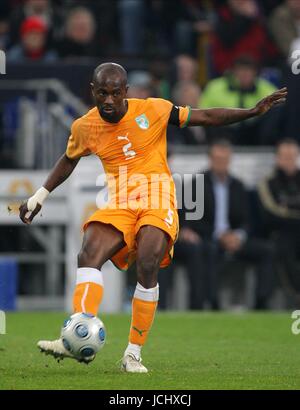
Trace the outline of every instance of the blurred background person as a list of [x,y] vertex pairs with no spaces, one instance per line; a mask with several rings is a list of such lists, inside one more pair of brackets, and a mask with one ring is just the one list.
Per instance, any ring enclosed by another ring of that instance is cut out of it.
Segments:
[[241,55],[246,53],[262,65],[272,63],[277,56],[277,49],[271,41],[257,3],[255,0],[227,0],[225,4],[218,9],[218,16],[214,31],[211,38],[211,47],[213,71],[216,75],[221,75],[226,70],[231,67],[234,61]]
[[205,266],[206,291],[204,293],[214,309],[220,309],[219,292],[220,279],[219,275],[228,260],[240,261],[255,267],[256,283],[254,309],[266,309],[272,293],[274,283],[273,252],[271,244],[264,240],[250,235],[250,227],[249,206],[247,192],[242,182],[230,173],[230,167],[232,156],[232,149],[230,143],[226,140],[218,140],[211,145],[209,151],[209,167],[204,173],[204,215],[201,220],[193,221],[190,226],[206,245],[206,253],[208,260]]
[[[203,127],[190,127],[180,128],[169,124],[167,136],[170,143],[177,144],[185,144],[189,145],[198,144],[202,144],[206,143],[205,131]],[[189,82],[181,81],[174,86],[172,96],[172,100],[176,105],[180,106],[184,106],[197,107],[201,97],[201,90],[196,82]]]
[[177,242],[176,243],[174,249],[174,259],[173,264],[168,267],[159,271],[159,281],[160,291],[159,308],[162,310],[173,309],[172,293],[174,285],[174,275],[176,267],[183,266],[185,270],[188,286],[187,308],[191,310],[202,310],[205,306],[204,304],[207,290],[204,283],[205,255],[205,249],[201,238],[197,232],[184,223],[184,212],[182,209],[179,213],[182,220]]
[[76,7],[70,10],[66,18],[63,37],[56,45],[56,48],[61,58],[70,60],[70,59],[86,57],[95,57],[101,53],[95,37],[96,30],[97,28],[95,19],[92,13],[88,8],[80,6],[81,7]]
[[187,54],[179,54],[175,59],[175,82],[192,82],[197,81],[198,67],[197,60],[193,57]]
[[273,173],[260,183],[258,190],[262,213],[262,219],[267,235],[275,240],[277,253],[278,264],[283,267],[284,272],[289,276],[293,286],[295,284],[299,293],[300,288],[299,273],[300,251],[300,171],[298,163],[299,159],[299,145],[296,140],[290,139],[284,139],[277,145],[276,156],[276,162]]
[[[249,108],[255,105],[261,99],[277,88],[274,85],[259,76],[257,64],[252,57],[246,55],[240,57],[234,61],[231,71],[225,75],[216,79],[211,80],[206,86],[202,94],[199,104],[200,108],[206,108],[222,106],[229,108]],[[276,129],[274,125],[278,120],[278,108],[275,112],[268,114],[264,118],[252,119],[248,120],[244,123],[237,126],[233,125],[226,128],[226,133],[231,134],[231,141],[236,144],[245,145],[260,145],[275,138]],[[220,128],[212,127],[206,130],[211,138],[219,135]]]
[[156,97],[156,91],[152,85],[151,76],[149,72],[143,71],[133,71],[129,74],[128,79],[129,88],[128,91],[128,98],[139,98],[146,99],[150,97]]
[[173,0],[119,0],[118,5],[118,10],[120,25],[121,54],[137,56],[144,54],[151,56],[173,56],[176,52],[176,31],[177,23],[184,9],[186,8],[182,7],[181,1],[176,2],[176,8]]
[[10,46],[11,40],[10,26],[11,26],[10,20],[11,6],[8,0],[3,0],[0,5],[0,48],[1,50],[5,50]]
[[286,62],[294,49],[299,49],[300,39],[300,2],[297,0],[285,0],[284,2],[276,7],[271,14],[268,21],[271,33],[276,44],[281,54]]
[[23,21],[30,17],[36,17],[43,21],[47,28],[49,45],[53,45],[53,39],[62,25],[64,16],[63,8],[58,8],[54,1],[46,0],[26,0],[17,7],[13,8],[11,17],[10,21],[11,27],[11,31],[12,43],[15,44],[20,41],[20,29]]
[[20,34],[21,40],[20,44],[13,46],[7,53],[7,58],[9,62],[13,62],[20,63],[26,61],[35,61],[52,62],[58,59],[57,53],[53,50],[47,50],[47,35],[48,31],[47,26],[39,17],[29,17],[22,22],[20,29]]
[[197,61],[193,56],[186,54],[177,54],[172,61],[170,65],[168,60],[160,59],[156,59],[150,63],[149,70],[152,77],[152,81],[154,85],[157,90],[159,96],[163,98],[170,99],[172,98],[172,88],[178,83],[194,83],[199,84],[198,79],[199,69],[199,65]]
[[176,25],[175,32],[176,37],[175,40],[177,53],[181,54],[183,53],[191,55],[197,58],[197,54],[199,50],[199,45],[203,37],[210,35],[214,28],[216,13],[215,13],[212,1],[182,0],[178,2],[181,6],[180,16]]
[[[173,294],[175,283],[175,271],[178,266],[184,267],[185,273],[185,277],[187,281],[188,292],[187,299],[187,309],[194,310],[201,310],[205,308],[205,300],[207,288],[205,285],[205,274],[206,254],[205,243],[193,227],[193,223],[186,220],[186,210],[184,204],[178,208],[179,224],[179,229],[178,238],[174,246],[174,254],[173,263],[164,269],[160,269],[158,276],[160,290],[160,294],[158,307],[162,310],[174,309],[174,303]],[[189,190],[189,195],[193,195],[194,183],[193,181],[187,188],[181,180],[182,199],[183,198],[185,189]],[[168,149],[168,160],[172,159],[172,148],[169,144]]]
[[176,2],[176,7],[173,0],[148,0],[146,3],[146,17],[144,21],[145,27],[144,26],[145,34],[145,47],[149,56],[160,56],[164,55],[170,57],[176,53],[175,36],[175,32],[176,26],[181,14],[182,8],[180,2]]
[[171,94],[170,73],[170,69],[168,61],[161,59],[156,59],[149,63],[149,72],[151,76],[152,87],[155,89],[155,93],[158,97],[166,99],[171,99]]
[[120,0],[118,3],[118,10],[120,22],[120,26],[121,42],[120,46],[122,51],[125,55],[138,55],[142,52],[145,40],[144,35],[144,23],[146,11],[146,2],[143,0]]

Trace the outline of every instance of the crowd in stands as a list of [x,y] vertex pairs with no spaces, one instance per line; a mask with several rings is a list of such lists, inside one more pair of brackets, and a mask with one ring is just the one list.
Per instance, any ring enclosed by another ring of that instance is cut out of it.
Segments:
[[176,0],[176,8],[174,0],[116,0],[112,1],[100,0],[96,1],[60,0],[2,0],[0,7],[0,44],[2,49],[9,50],[17,45],[21,46],[24,52],[23,58],[34,59],[43,59],[43,54],[35,55],[27,54],[27,45],[22,40],[29,32],[43,34],[47,41],[42,44],[34,40],[28,42],[31,46],[35,45],[46,53],[52,49],[58,58],[89,57],[117,54],[143,56],[152,55],[173,56],[184,52],[199,58],[199,45],[205,41],[210,45],[212,70],[220,76],[233,62],[245,50],[262,65],[277,63],[279,57],[287,57],[298,38],[298,30],[300,9],[298,0],[268,0],[264,1],[248,0]]
[[116,0],[112,1],[102,0],[95,1],[89,0],[2,0],[0,7],[0,47],[10,53],[15,47],[19,47],[23,53],[18,58],[33,60],[43,60],[49,51],[54,52],[57,59],[92,57],[102,57],[114,55],[137,56],[153,56],[172,57],[184,53],[201,60],[201,48],[209,47],[209,56],[205,56],[208,60],[210,75],[222,75],[245,50],[261,65],[277,65],[289,56],[291,50],[296,47],[299,36],[300,7],[298,0],[268,0],[264,1],[248,0],[176,0],[176,8],[174,0]]
[[[286,82],[285,71],[292,52],[300,43],[300,3],[296,0],[268,0],[263,2],[255,0],[132,0],[97,1],[57,0],[2,0],[0,6],[0,49],[5,50],[8,64],[19,64],[31,62],[55,63],[64,62],[76,64],[80,61],[92,60],[95,64],[108,58],[115,61],[136,58],[146,62],[146,69],[132,72],[129,78],[130,89],[129,96],[144,98],[154,96],[169,99],[178,104],[204,108],[215,106],[247,108]],[[232,143],[238,145],[274,145],[291,126],[287,125],[285,109],[281,107],[262,120],[253,120],[236,126],[228,127],[224,131]],[[194,129],[181,131],[172,128],[168,134],[171,144],[206,144],[215,137],[216,129],[203,130],[199,127]]]

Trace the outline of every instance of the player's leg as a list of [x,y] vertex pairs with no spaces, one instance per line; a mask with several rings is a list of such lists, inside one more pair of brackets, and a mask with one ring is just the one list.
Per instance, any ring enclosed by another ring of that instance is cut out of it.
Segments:
[[[84,312],[96,315],[103,295],[103,283],[101,269],[102,265],[109,259],[119,250],[124,247],[123,234],[111,225],[98,222],[92,222],[87,227],[84,235],[82,248],[78,256],[78,266],[76,284],[73,301],[75,312]],[[76,358],[64,347],[62,339],[51,341],[39,341],[38,346],[40,350],[57,358],[63,358],[65,357]],[[81,360],[87,363],[93,359],[95,355]]]
[[161,261],[167,249],[169,239],[167,234],[159,228],[152,226],[143,226],[139,231],[137,237],[137,284],[132,303],[132,318],[128,346],[124,354],[122,365],[124,370],[130,372],[147,372],[147,370],[141,363],[141,348],[145,343],[152,324],[153,322],[158,302],[158,296],[159,292],[158,288],[157,277]]
[[103,279],[101,269],[102,265],[108,260],[125,245],[123,238],[123,234],[111,225],[97,222],[93,222],[88,225],[84,235],[82,247],[78,257],[78,265],[76,282],[76,286],[73,299],[73,304],[74,312],[83,312],[97,315],[98,309],[102,299],[103,293]]

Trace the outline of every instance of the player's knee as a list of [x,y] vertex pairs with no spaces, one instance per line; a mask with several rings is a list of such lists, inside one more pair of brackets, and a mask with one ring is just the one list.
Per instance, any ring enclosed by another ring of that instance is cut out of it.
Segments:
[[101,254],[99,251],[99,247],[97,247],[90,245],[86,245],[81,248],[81,249],[78,255],[78,266],[81,267],[93,267],[98,269],[101,268]]
[[152,276],[159,268],[160,261],[159,256],[154,253],[153,254],[142,258],[139,258],[139,260],[137,260],[137,264],[138,274],[139,274],[145,277],[152,277]]

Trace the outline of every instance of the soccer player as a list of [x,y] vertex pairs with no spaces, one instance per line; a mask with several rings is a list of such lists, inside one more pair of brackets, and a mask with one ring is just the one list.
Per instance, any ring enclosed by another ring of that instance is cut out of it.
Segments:
[[[283,88],[263,99],[253,109],[230,109],[214,108],[201,110],[175,106],[170,102],[160,98],[136,99],[127,99],[127,73],[122,66],[112,63],[103,63],[95,69],[91,86],[95,107],[73,123],[66,151],[55,165],[44,184],[36,193],[20,206],[20,218],[25,224],[30,224],[41,208],[47,196],[70,176],[81,157],[94,154],[101,160],[107,175],[108,185],[111,193],[110,202],[115,206],[108,206],[98,209],[84,224],[83,244],[78,256],[78,265],[73,302],[74,312],[83,312],[96,315],[102,299],[103,291],[102,265],[110,259],[121,269],[125,269],[136,260],[137,283],[132,302],[132,316],[129,337],[129,342],[122,359],[122,369],[127,372],[144,373],[148,371],[141,361],[141,349],[145,343],[154,318],[159,296],[157,277],[159,268],[167,266],[171,262],[173,246],[176,239],[178,228],[174,183],[167,164],[166,153],[166,130],[169,123],[179,127],[192,126],[226,125],[263,114],[274,105],[285,101],[287,90]],[[37,346],[43,351],[57,357],[72,357],[71,353],[64,347],[62,339],[52,341],[40,341]],[[154,182],[156,175],[163,176],[163,182],[169,181],[170,190],[157,188]],[[167,206],[160,205],[160,200],[166,200]],[[136,183],[140,187],[137,193]],[[94,357],[90,357],[85,360],[90,361]]]

